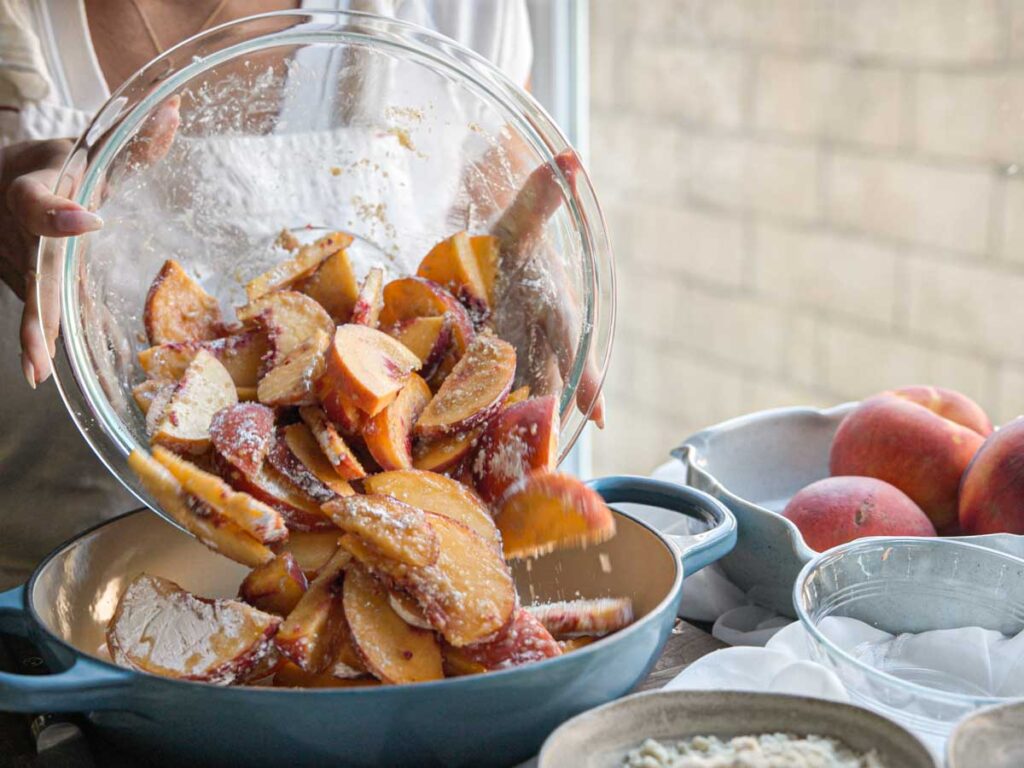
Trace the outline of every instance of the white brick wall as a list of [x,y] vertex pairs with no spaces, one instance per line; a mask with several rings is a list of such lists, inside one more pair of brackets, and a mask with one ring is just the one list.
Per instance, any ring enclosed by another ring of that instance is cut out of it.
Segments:
[[620,284],[618,334],[607,386],[609,429],[594,438],[597,472],[647,472],[688,433],[745,411],[799,403],[827,405],[906,383],[931,383],[958,388],[982,403],[998,423],[1024,410],[1024,0],[647,0],[642,6],[617,0],[591,0],[592,173],[611,228]]

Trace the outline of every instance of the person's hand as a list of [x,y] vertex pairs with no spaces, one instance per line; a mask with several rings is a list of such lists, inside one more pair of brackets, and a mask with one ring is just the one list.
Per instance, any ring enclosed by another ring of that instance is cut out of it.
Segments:
[[[576,355],[580,328],[579,303],[565,274],[561,261],[543,238],[544,225],[563,202],[563,194],[551,166],[543,165],[532,172],[512,202],[491,230],[498,239],[501,255],[501,277],[498,283],[494,319],[498,334],[516,346],[520,362],[527,366],[522,375],[534,393],[558,392],[570,374]],[[601,428],[604,422],[604,408],[597,368],[588,355],[577,389],[576,406]],[[571,150],[556,156],[556,163],[565,179],[573,185],[579,168],[579,158]]]
[[[39,237],[61,239],[99,230],[103,223],[98,216],[69,199],[75,181],[70,174],[65,176],[60,189],[56,188],[61,169],[73,145],[70,138],[17,143],[0,149],[0,277],[13,292],[25,302],[20,326],[21,360],[25,379],[33,388],[49,376],[59,327],[59,307],[56,288],[56,277],[40,278],[35,269]],[[178,110],[180,100],[176,96],[166,102],[149,119],[129,146],[130,162],[151,163],[162,157],[169,149],[180,120]],[[44,322],[40,323],[39,285],[43,286]]]

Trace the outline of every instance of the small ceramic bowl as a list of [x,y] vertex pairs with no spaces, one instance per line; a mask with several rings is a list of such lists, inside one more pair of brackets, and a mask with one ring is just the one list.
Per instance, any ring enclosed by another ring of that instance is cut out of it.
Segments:
[[548,737],[539,755],[538,768],[619,768],[627,753],[648,738],[672,742],[700,735],[715,735],[721,738],[778,732],[833,737],[859,752],[875,750],[885,766],[895,768],[938,768],[931,754],[916,737],[895,723],[862,708],[840,703],[789,695],[727,691],[669,691],[637,694],[588,711],[566,722]]
[[976,712],[959,723],[947,743],[947,768],[1018,768],[1024,764],[1024,700],[1012,703],[994,706]]

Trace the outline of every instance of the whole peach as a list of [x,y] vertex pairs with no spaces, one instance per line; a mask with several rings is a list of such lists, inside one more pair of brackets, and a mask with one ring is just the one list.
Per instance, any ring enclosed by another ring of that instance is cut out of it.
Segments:
[[965,533],[978,534],[1005,532],[1017,534],[1024,534],[1024,417],[1018,417],[989,436],[977,452],[964,475],[961,485],[959,500],[959,522]]
[[[901,490],[920,507],[940,531],[957,522],[957,498],[962,475],[987,434],[976,430],[990,430],[988,419],[981,410],[965,397],[947,390],[935,390],[941,397],[923,397],[930,388],[913,387],[880,394],[864,401],[842,421],[833,440],[830,456],[831,475],[852,475],[872,477],[888,482]],[[970,424],[962,424],[956,419],[963,419]]]
[[855,539],[870,536],[936,536],[935,528],[925,513],[904,493],[888,483],[869,477],[842,476],[826,478],[810,484],[793,496],[782,513],[800,529],[806,543],[814,550],[821,551]]

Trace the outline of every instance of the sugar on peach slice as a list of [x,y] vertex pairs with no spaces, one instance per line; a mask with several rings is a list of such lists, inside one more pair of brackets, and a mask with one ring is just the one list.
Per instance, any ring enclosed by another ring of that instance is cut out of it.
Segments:
[[412,683],[440,679],[444,677],[440,647],[433,631],[416,628],[406,623],[390,606],[387,589],[364,568],[354,565],[346,571],[343,589],[345,615],[355,649],[370,672],[382,682],[394,684]]
[[211,442],[215,451],[226,461],[243,473],[250,474],[257,472],[270,452],[275,436],[275,414],[271,409],[258,403],[238,403],[221,409],[213,415],[210,425]]
[[266,659],[276,654],[273,638],[282,620],[237,600],[212,600],[193,595],[170,580],[143,573],[131,581],[122,594],[107,629],[107,646],[114,661],[119,665],[166,677],[224,685],[244,682],[258,670],[265,669]]
[[438,537],[423,511],[388,496],[368,494],[344,497],[323,505],[324,512],[328,514],[338,528],[359,537],[372,545],[383,557],[405,565],[424,566],[437,562],[439,543]]
[[138,353],[140,365],[149,377],[160,379],[177,380],[183,375],[189,364],[201,350],[207,351],[220,361],[238,387],[255,387],[259,379],[262,363],[270,348],[267,333],[261,330],[250,330],[210,340],[190,340],[161,344],[144,349]]
[[[275,437],[267,459],[268,463],[294,486],[316,503],[321,504],[336,498],[338,494],[316,476],[303,462],[299,460],[288,446],[281,428]],[[334,470],[328,467],[332,475]],[[339,482],[348,484],[338,478]],[[292,424],[288,426],[304,426]],[[326,459],[322,459],[326,465]],[[316,447],[318,453],[320,448]]]
[[509,668],[560,656],[563,650],[545,627],[531,614],[522,608],[517,608],[511,621],[498,632],[496,636],[485,641],[457,648],[451,656],[462,656],[464,660],[478,665],[488,671]]
[[493,308],[495,304],[495,286],[500,266],[500,253],[497,237],[490,235],[470,236],[470,243],[489,305]]
[[255,567],[243,580],[239,589],[239,597],[247,603],[265,612],[284,617],[290,613],[308,588],[308,580],[290,552],[283,552],[268,563]]
[[513,346],[491,334],[480,334],[474,340],[422,413],[415,427],[416,434],[428,438],[466,430],[485,422],[499,410],[510,391],[516,368],[516,352]]
[[378,327],[380,313],[383,306],[383,285],[384,271],[379,267],[373,267],[368,272],[360,288],[359,293],[354,304],[349,322],[374,328]]
[[294,257],[279,263],[269,270],[250,281],[246,286],[246,293],[249,301],[254,301],[271,292],[289,288],[302,280],[311,276],[327,258],[350,245],[353,239],[351,235],[339,231],[330,233],[309,244],[299,246]]
[[307,295],[323,307],[337,323],[348,322],[358,295],[359,288],[346,250],[342,249],[329,256],[310,277],[297,286],[297,290]]
[[[354,493],[352,486],[338,475],[317,442],[311,431],[305,423],[296,423],[285,426],[281,432],[286,447],[305,470],[337,496],[348,496]],[[301,487],[303,483],[295,483]]]
[[291,531],[288,540],[279,544],[275,545],[274,549],[279,555],[287,553],[292,557],[308,579],[313,578],[334,555],[339,547],[339,540],[343,532],[336,528],[327,530],[315,531]]
[[487,508],[476,494],[464,485],[444,475],[420,470],[400,470],[374,474],[363,480],[366,493],[387,495],[419,509],[448,517],[462,523],[496,546],[500,546],[500,539],[497,529]]
[[204,291],[196,281],[186,273],[179,263],[173,260],[166,260],[150,287],[145,301],[143,322],[149,342],[153,345],[184,341],[213,339],[221,334],[222,316],[217,300]]
[[173,475],[161,464],[147,454],[136,449],[128,456],[128,464],[138,477],[144,487],[154,498],[163,511],[210,549],[230,559],[250,567],[255,567],[272,560],[275,556],[273,551],[234,523],[218,516],[206,505],[186,492]]
[[209,353],[201,351],[193,360],[176,386],[151,437],[152,442],[186,453],[199,454],[206,452],[210,446],[210,425],[213,415],[222,408],[237,403],[237,392],[234,384],[224,366]]
[[269,370],[258,383],[257,396],[260,402],[270,406],[289,406],[312,405],[318,402],[315,392],[316,385],[323,373],[326,365],[324,354],[331,342],[331,336],[320,329],[316,329],[314,335],[290,351],[282,361]]
[[343,536],[339,544],[379,577],[386,579],[391,587],[403,590],[417,600],[427,620],[452,645],[463,646],[487,639],[507,624],[511,618],[517,602],[514,584],[508,567],[501,555],[491,544],[463,524],[446,517],[426,512],[427,519],[437,535],[440,544],[438,558],[434,564],[421,567],[409,566],[384,557],[379,549],[357,536]]
[[256,539],[267,545],[287,538],[288,532],[284,519],[278,511],[248,494],[236,491],[219,477],[204,471],[192,463],[157,445],[153,450],[153,458],[165,467],[181,485],[184,490],[210,508],[216,516],[226,519]]
[[268,333],[272,350],[269,356],[271,365],[281,364],[289,353],[308,339],[315,336],[318,330],[332,336],[336,325],[325,309],[312,299],[304,294],[292,291],[280,291],[267,294],[237,310],[238,319],[247,325],[259,325]]
[[631,598],[594,598],[537,604],[524,607],[557,639],[580,636],[603,636],[617,631],[631,624],[635,618]]
[[486,425],[482,425],[471,429],[453,433],[430,439],[418,439],[413,445],[413,468],[434,473],[448,472],[457,468],[472,452],[483,433]]
[[423,259],[417,269],[417,275],[430,280],[448,289],[466,308],[476,327],[486,320],[490,310],[487,288],[469,236],[464,230],[452,236],[434,246]]
[[153,403],[163,400],[165,406],[175,388],[175,382],[156,379],[147,379],[132,388],[133,399],[143,414],[147,415]]
[[420,629],[433,630],[432,626],[424,615],[416,600],[404,592],[397,590],[390,590],[388,596],[389,604],[396,614],[409,625]]
[[351,556],[347,551],[339,549],[323,567],[280,627],[275,638],[275,643],[282,654],[306,672],[319,673],[328,668],[335,654],[339,629],[345,621],[342,595],[344,571],[351,561]]
[[335,527],[321,509],[318,501],[292,482],[275,468],[269,461],[264,463],[257,472],[250,474],[242,473],[215,454],[215,464],[218,472],[235,489],[249,494],[276,510],[282,515],[288,528],[293,531],[331,530]]
[[331,397],[346,399],[370,417],[374,416],[392,402],[406,382],[411,372],[419,370],[421,366],[419,358],[399,342],[381,331],[358,324],[347,324],[338,327],[332,344],[327,353],[327,366],[319,392],[322,400]]
[[412,434],[413,426],[432,397],[431,391],[425,380],[413,372],[394,401],[367,422],[362,431],[362,436],[372,457],[384,471],[412,468]]
[[363,675],[359,677],[339,677],[328,671],[314,674],[306,672],[292,662],[286,660],[276,671],[273,680],[273,687],[300,688],[354,688],[378,686],[382,684],[378,680],[368,675]]
[[450,315],[446,315],[436,317],[418,317],[404,320],[388,330],[389,334],[401,342],[421,360],[421,375],[426,379],[430,379],[445,358],[453,343],[453,322]]
[[384,306],[379,317],[381,326],[390,328],[410,319],[426,317],[448,317],[452,325],[455,359],[461,356],[472,341],[475,335],[472,319],[464,307],[447,289],[431,280],[420,277],[406,277],[391,281],[383,289]]
[[572,476],[553,473],[536,473],[525,478],[510,488],[498,507],[494,520],[501,533],[505,557],[511,559],[540,555],[558,549],[582,547],[603,542],[615,535],[615,522],[613,513],[597,493]]
[[366,476],[366,472],[359,460],[322,409],[315,406],[304,406],[299,409],[300,416],[337,475],[344,480],[355,480]]
[[508,405],[493,419],[477,442],[474,455],[470,463],[474,485],[484,500],[489,503],[497,503],[510,486],[535,471],[554,471],[558,463],[559,415],[557,398],[553,395],[528,399]]
[[337,384],[336,380],[331,379],[326,375],[321,377],[316,389],[320,404],[329,420],[343,436],[348,437],[359,435],[367,419],[366,415],[359,409]]

